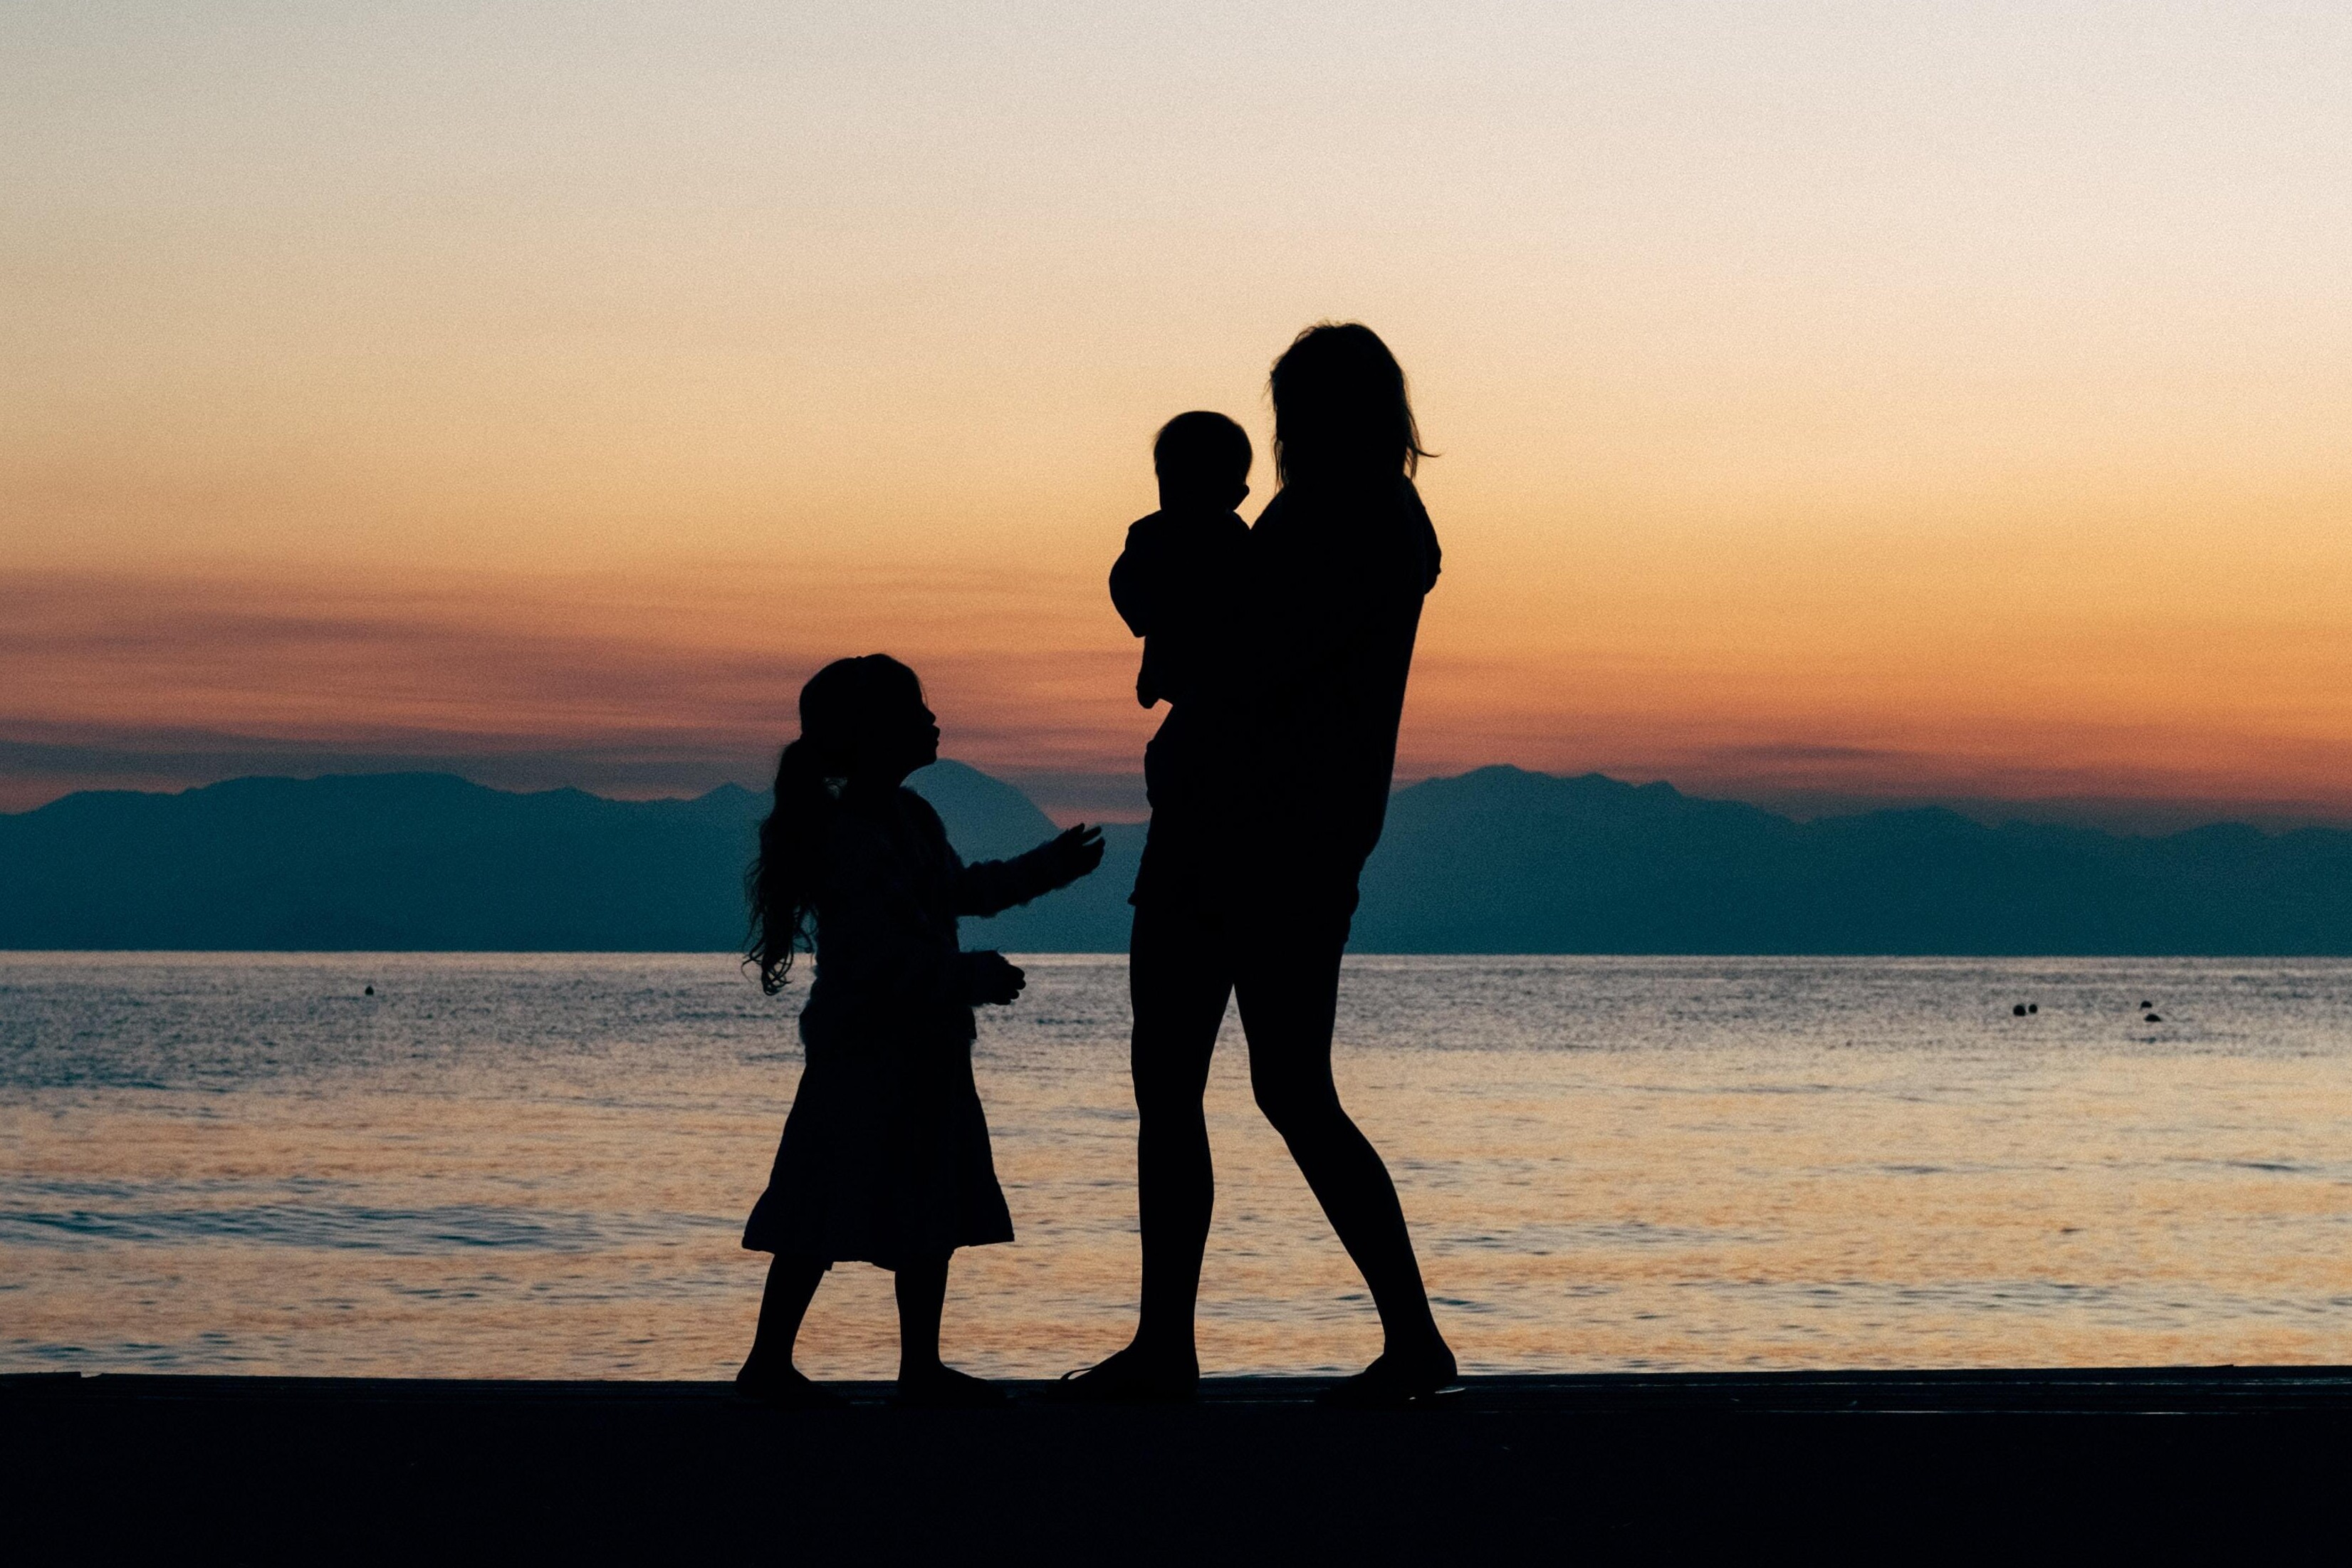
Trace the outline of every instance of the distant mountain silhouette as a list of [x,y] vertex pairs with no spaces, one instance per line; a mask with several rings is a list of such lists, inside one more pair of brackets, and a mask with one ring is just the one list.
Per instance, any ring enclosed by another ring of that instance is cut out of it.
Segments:
[[[1944,810],[1880,812],[1800,823],[1746,805],[1687,797],[1672,788],[1493,767],[1397,791],[1381,846],[1367,868],[1354,946],[1360,952],[2352,954],[2352,832],[2314,828],[2276,836],[2230,825],[2148,838],[2047,826],[1986,826]],[[442,774],[236,780],[173,795],[86,792],[0,820],[0,948],[727,951],[743,935],[740,877],[765,796],[729,785],[690,801],[617,802],[571,790],[510,795]],[[1078,885],[965,930],[966,944],[1019,951],[1122,951],[1141,826],[1113,826],[1103,869]],[[966,858],[999,858],[1037,844],[1054,826],[1018,789],[962,764],[945,761],[909,780],[935,804]]]
[[[513,795],[440,773],[238,779],[174,795],[87,791],[25,814],[0,815],[0,948],[227,950],[709,951],[734,948],[745,934],[741,879],[767,796],[729,784],[693,799],[621,803],[571,789]],[[966,922],[967,943],[1041,951],[1090,939],[1124,945],[1123,902],[1139,850],[1140,828],[1113,829],[1105,868],[1087,883],[992,921]],[[954,842],[972,859],[1015,854],[1054,834],[1054,825],[1021,791],[960,763],[943,761],[909,780],[940,809]]]
[[1943,809],[1890,810],[1799,823],[1748,805],[1688,797],[1664,783],[1634,787],[1594,773],[1571,779],[1493,766],[1398,791],[1381,846],[1367,868],[1356,942],[1366,952],[2079,954],[2337,954],[2352,952],[2352,832],[2311,828],[2273,837],[2243,825],[2211,826],[2160,837],[2121,837],[2092,829],[2014,823],[1993,828]]

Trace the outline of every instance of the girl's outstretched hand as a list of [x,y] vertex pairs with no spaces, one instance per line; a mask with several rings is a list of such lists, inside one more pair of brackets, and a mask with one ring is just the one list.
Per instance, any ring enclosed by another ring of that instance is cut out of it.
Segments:
[[1025,983],[1024,972],[994,951],[973,951],[962,955],[966,963],[970,1001],[975,1005],[1008,1005],[1019,995]]
[[1095,870],[1103,859],[1105,849],[1100,827],[1081,823],[1063,833],[1044,846],[1052,888],[1065,887]]

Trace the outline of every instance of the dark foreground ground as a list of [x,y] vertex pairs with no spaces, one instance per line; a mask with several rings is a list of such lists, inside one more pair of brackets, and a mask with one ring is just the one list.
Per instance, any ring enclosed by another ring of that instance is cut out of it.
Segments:
[[0,1497],[14,1560],[473,1557],[665,1560],[710,1551],[759,1561],[1485,1561],[1830,1545],[1885,1557],[1938,1556],[1956,1545],[2228,1548],[2312,1531],[2320,1554],[2341,1552],[2352,1433],[2352,1368],[1481,1377],[1433,1409],[1361,1415],[1318,1409],[1306,1381],[1214,1380],[1189,1408],[1072,1408],[1040,1402],[1027,1384],[1011,1407],[984,1413],[895,1410],[880,1386],[842,1385],[858,1403],[845,1411],[790,1414],[740,1403],[724,1385],[69,1375],[0,1378]]

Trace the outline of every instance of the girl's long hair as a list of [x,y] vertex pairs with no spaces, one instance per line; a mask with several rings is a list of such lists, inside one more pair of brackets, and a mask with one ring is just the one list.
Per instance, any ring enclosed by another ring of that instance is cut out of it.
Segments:
[[912,669],[885,654],[835,660],[813,676],[799,693],[800,736],[783,748],[777,765],[772,810],[759,828],[757,855],[745,876],[750,921],[745,961],[756,968],[763,991],[772,995],[782,989],[795,952],[813,947],[814,904],[828,827],[838,806],[838,790],[855,759],[856,743],[868,716],[889,706],[922,700],[919,682]]
[[1419,459],[1432,455],[1423,447],[1402,369],[1379,336],[1361,323],[1320,322],[1303,331],[1272,367],[1269,387],[1276,417],[1274,447],[1277,477],[1286,484],[1300,478],[1360,479],[1416,474]]

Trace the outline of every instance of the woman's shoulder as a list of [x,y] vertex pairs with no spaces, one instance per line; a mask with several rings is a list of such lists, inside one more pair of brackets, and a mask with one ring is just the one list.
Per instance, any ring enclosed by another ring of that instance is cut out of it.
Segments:
[[1277,572],[1286,569],[1389,583],[1409,576],[1421,593],[1434,585],[1442,556],[1433,523],[1412,480],[1401,473],[1393,478],[1355,483],[1324,480],[1284,487],[1268,503],[1253,531],[1253,550],[1261,570]]
[[1419,552],[1423,594],[1433,588],[1441,572],[1443,552],[1433,523],[1413,481],[1409,478],[1401,478],[1402,496],[1405,504],[1404,522],[1411,547]]
[[1413,479],[1401,473],[1391,476],[1316,476],[1287,483],[1266,503],[1257,521],[1257,529],[1310,528],[1326,524],[1338,526],[1383,519],[1427,519],[1427,513]]
[[1439,575],[1441,553],[1433,524],[1412,479],[1400,473],[1391,482],[1368,490],[1361,504],[1367,531],[1377,538],[1381,553],[1418,592],[1426,593]]

